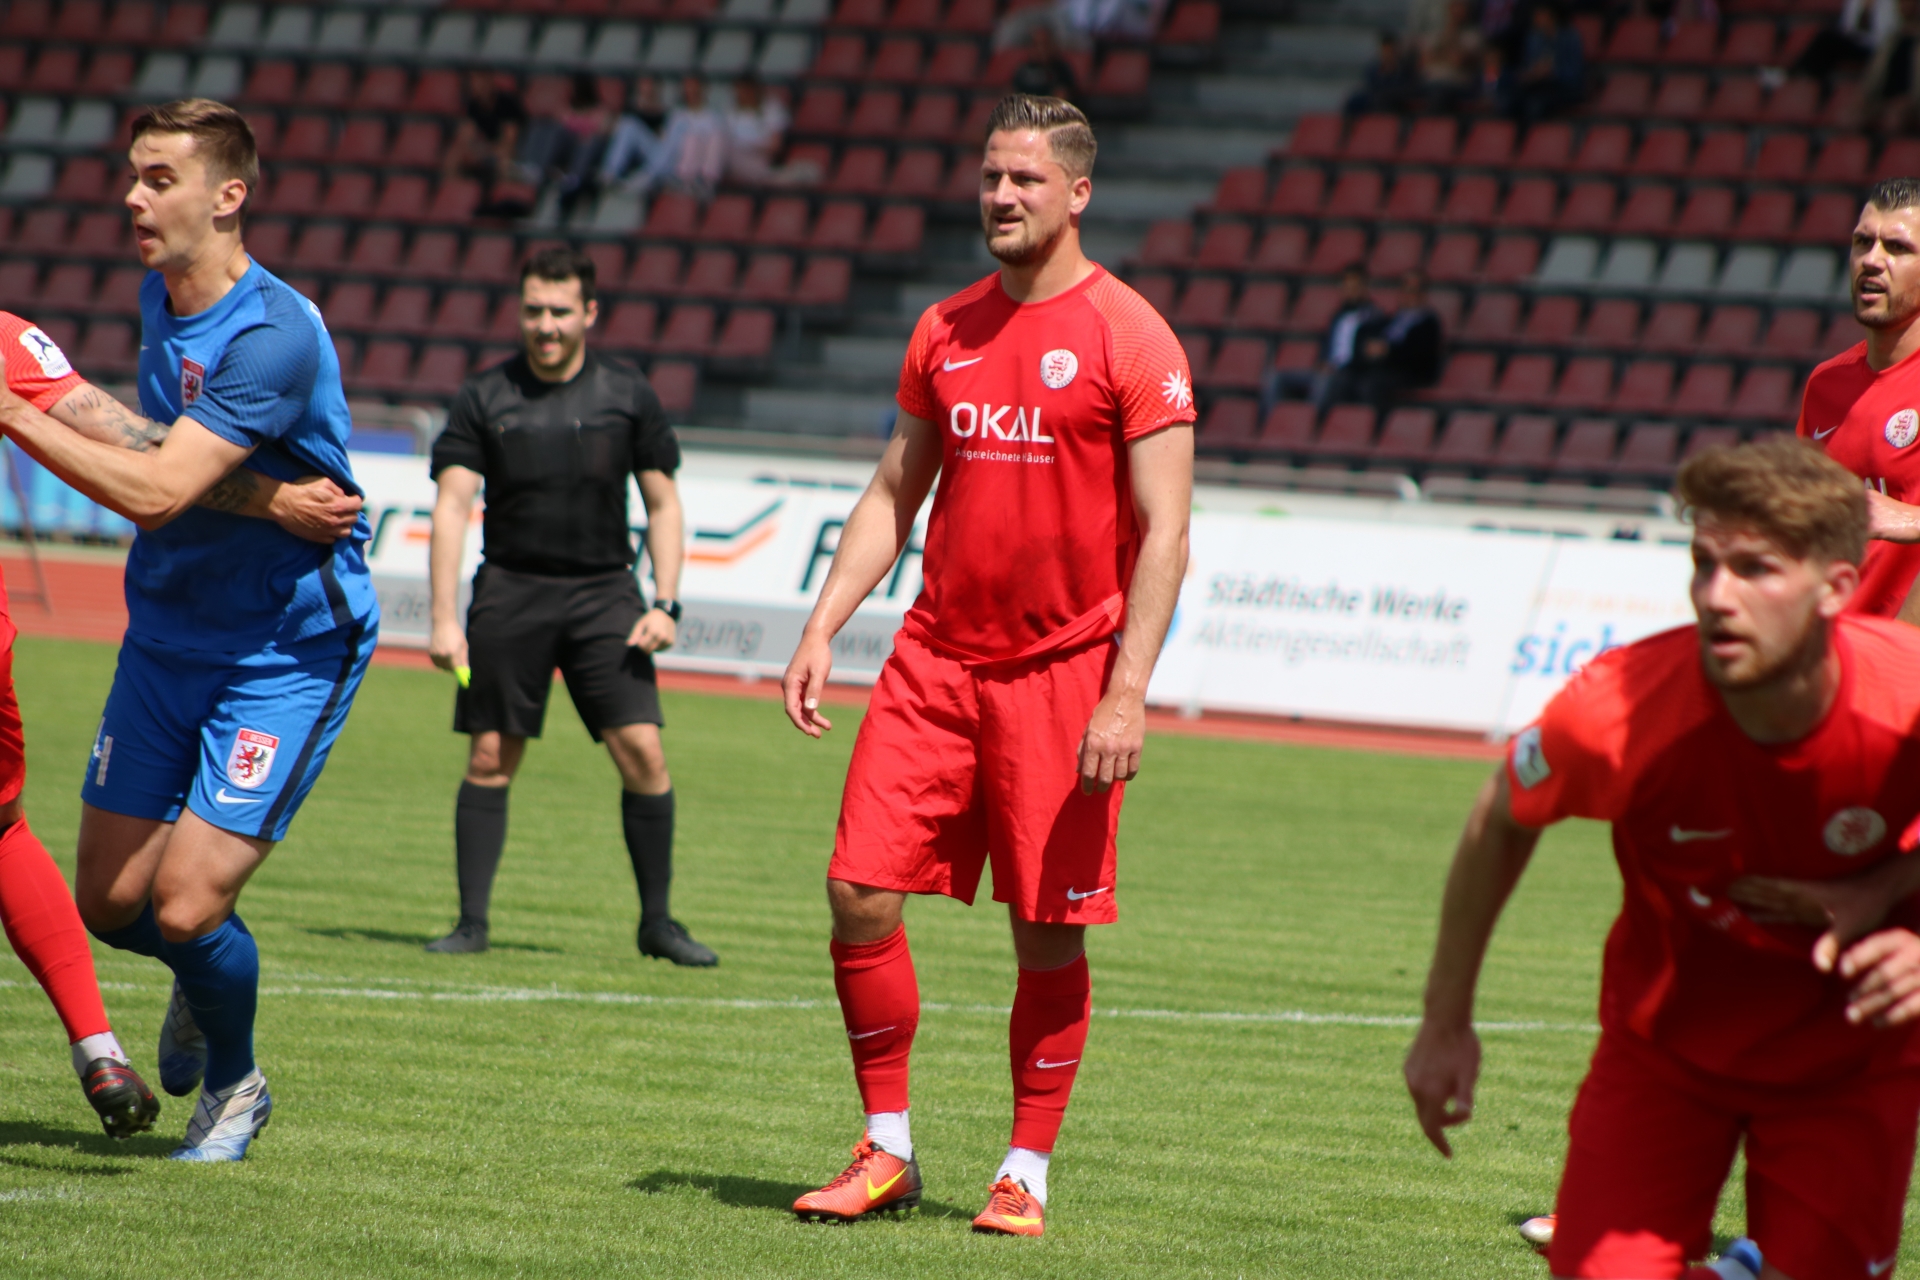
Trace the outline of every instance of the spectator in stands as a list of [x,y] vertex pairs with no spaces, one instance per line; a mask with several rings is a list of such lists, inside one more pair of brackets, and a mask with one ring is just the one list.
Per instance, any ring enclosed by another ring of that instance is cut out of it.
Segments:
[[752,75],[743,75],[733,83],[733,109],[727,114],[728,145],[725,174],[730,181],[753,185],[788,186],[817,183],[823,175],[817,163],[802,160],[779,166],[775,162],[783,148],[790,117],[784,102],[771,93]]
[[1577,29],[1567,23],[1558,3],[1542,3],[1534,7],[1531,26],[1522,54],[1504,85],[1502,110],[1523,123],[1530,123],[1576,106],[1584,96],[1586,73],[1584,44]]
[[1526,5],[1518,0],[1483,0],[1479,7],[1478,18],[1479,31],[1486,49],[1499,51],[1508,61],[1516,59],[1521,52],[1530,29],[1530,23]]
[[1364,333],[1384,318],[1371,297],[1365,272],[1357,266],[1343,273],[1341,305],[1331,319],[1322,340],[1314,369],[1308,370],[1270,369],[1262,385],[1261,417],[1279,400],[1287,398],[1309,398],[1323,412],[1330,404],[1360,399],[1364,390],[1361,342]]
[[1409,391],[1433,385],[1441,376],[1443,333],[1439,316],[1427,302],[1424,276],[1416,270],[1404,276],[1396,310],[1367,324],[1360,336],[1360,353],[1356,363],[1359,396],[1383,414]]
[[1900,24],[1897,0],[1847,0],[1837,21],[1819,32],[1790,67],[1762,69],[1762,79],[1774,88],[1784,81],[1788,73],[1807,76],[1829,82],[1840,72],[1857,72],[1867,66],[1877,51],[1897,34]]
[[444,177],[473,176],[490,185],[512,175],[516,156],[528,124],[528,112],[519,94],[490,71],[475,70],[468,72],[464,100],[464,116],[444,157]]
[[610,139],[614,121],[613,109],[604,101],[597,79],[589,73],[579,72],[572,77],[567,110],[557,119],[552,147],[544,167],[549,178],[557,184],[561,215],[569,218],[579,202],[596,189],[595,178]]
[[652,76],[642,76],[635,83],[627,109],[614,124],[601,165],[600,178],[603,185],[614,185],[632,173],[645,170],[653,161],[659,149],[669,114],[658,79]]
[[1920,0],[1898,0],[1899,25],[1895,34],[1880,45],[1863,78],[1859,124],[1889,133],[1912,133],[1920,126]]
[[1485,41],[1471,19],[1471,8],[1466,0],[1449,0],[1440,16],[1439,25],[1416,38],[1418,86],[1417,96],[1429,110],[1444,112],[1456,109],[1478,93]]
[[724,174],[728,150],[727,122],[708,103],[704,83],[691,75],[681,82],[681,103],[670,112],[663,135],[647,168],[630,184],[643,191],[659,184],[674,186],[704,199],[710,196]]
[[1009,84],[1014,92],[1054,97],[1071,102],[1078,96],[1077,80],[1072,65],[1062,56],[1052,26],[1035,24],[1029,35],[1026,59],[1014,71]]
[[1415,68],[1403,48],[1399,36],[1391,31],[1382,31],[1379,36],[1376,56],[1363,73],[1362,87],[1349,96],[1344,109],[1350,115],[1378,112],[1399,112],[1408,105],[1418,86]]

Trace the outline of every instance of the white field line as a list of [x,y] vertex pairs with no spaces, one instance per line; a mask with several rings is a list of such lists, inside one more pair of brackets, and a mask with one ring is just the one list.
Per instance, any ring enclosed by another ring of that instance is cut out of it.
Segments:
[[0,1203],[49,1200],[78,1200],[83,1197],[79,1188],[53,1187],[43,1188],[21,1189],[0,1193]]
[[[659,996],[639,993],[570,991],[554,987],[539,988],[475,986],[464,989],[406,989],[402,986],[328,985],[262,985],[260,996],[345,1000],[474,1003],[569,1003],[595,1005],[685,1007],[727,1010],[822,1010],[838,1008],[835,1000],[806,998],[764,999]],[[1197,1023],[1262,1025],[1345,1026],[1412,1029],[1419,1024],[1418,1016],[1300,1011],[1204,1011],[1095,1008],[1095,1017]],[[1475,1024],[1480,1032],[1598,1034],[1595,1024],[1539,1021],[1486,1021]],[[1008,1006],[922,1002],[923,1012],[1005,1017],[1011,1012]],[[103,989],[164,994],[168,988],[146,984],[102,982]],[[0,980],[0,989],[35,988],[34,982]]]

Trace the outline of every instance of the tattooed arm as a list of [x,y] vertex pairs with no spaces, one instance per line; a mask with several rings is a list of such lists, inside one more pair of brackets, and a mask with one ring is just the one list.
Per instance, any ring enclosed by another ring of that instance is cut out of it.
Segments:
[[[327,477],[313,476],[297,482],[283,482],[242,467],[234,470],[205,493],[195,504],[209,509],[268,520],[307,540],[329,543],[350,534],[363,501],[343,491]],[[143,453],[156,449],[172,430],[172,425],[156,422],[130,410],[116,398],[90,383],[83,383],[49,409],[49,415],[90,440]]]

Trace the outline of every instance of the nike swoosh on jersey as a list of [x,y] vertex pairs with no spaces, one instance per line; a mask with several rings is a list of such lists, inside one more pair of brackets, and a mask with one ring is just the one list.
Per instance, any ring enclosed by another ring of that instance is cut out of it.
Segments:
[[1669,836],[1672,843],[1681,844],[1704,840],[1716,840],[1726,838],[1732,834],[1732,829],[1708,830],[1688,830],[1675,825],[1670,828]]
[[1055,1069],[1076,1064],[1080,1059],[1075,1059],[1056,1062],[1050,1062],[1040,1059],[1035,1062],[1036,1069]]
[[259,803],[265,797],[238,797],[229,795],[222,786],[217,792],[215,798],[218,803],[225,804],[244,804]]
[[851,1040],[856,1041],[878,1035],[888,1031],[897,1029],[897,1026],[890,1026],[873,1031],[857,1034],[849,1032],[847,1037]]
[[870,1201],[878,1198],[902,1178],[907,1170],[904,1166],[891,1178],[876,1188],[869,1177],[867,1181],[867,1193]]
[[984,358],[983,356],[957,362],[948,359],[943,362],[943,371],[951,372],[981,362]]
[[1870,1276],[1878,1277],[1890,1270],[1897,1260],[1897,1254],[1875,1262],[1869,1262],[1867,1269]]
[[1071,887],[1066,891],[1066,895],[1070,901],[1078,901],[1108,891],[1108,887],[1103,887],[1082,893],[1076,891]]
[[1816,431],[1812,433],[1812,438],[1817,441],[1822,440],[1834,433],[1838,428],[1838,424],[1823,431]]

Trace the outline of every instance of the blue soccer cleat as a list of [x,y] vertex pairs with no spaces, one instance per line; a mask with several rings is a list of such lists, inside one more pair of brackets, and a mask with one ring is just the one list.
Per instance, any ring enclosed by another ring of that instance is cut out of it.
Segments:
[[244,1158],[253,1139],[267,1125],[272,1109],[272,1100],[263,1076],[257,1069],[240,1081],[217,1093],[203,1090],[187,1129],[184,1142],[170,1154],[170,1159],[197,1162],[235,1162]]
[[206,1042],[177,981],[173,985],[169,1004],[159,1036],[157,1057],[160,1084],[169,1095],[185,1097],[199,1086],[204,1075],[207,1058]]
[[1733,1240],[1721,1254],[1711,1269],[1719,1272],[1725,1280],[1757,1280],[1764,1266],[1761,1251],[1752,1239],[1743,1237]]

